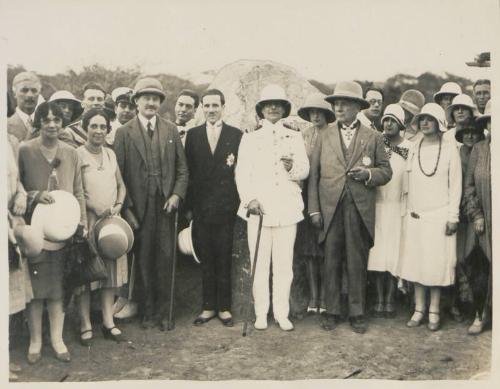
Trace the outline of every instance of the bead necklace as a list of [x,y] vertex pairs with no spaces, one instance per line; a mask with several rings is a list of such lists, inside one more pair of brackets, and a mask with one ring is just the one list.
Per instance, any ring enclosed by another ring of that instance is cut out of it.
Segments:
[[91,149],[88,145],[85,145],[86,150],[95,156],[94,159],[98,159],[99,161],[99,165],[97,168],[98,171],[100,171],[104,170],[104,157],[102,147],[99,151],[95,151]]
[[437,170],[439,163],[441,154],[442,146],[442,137],[439,137],[439,147],[438,154],[435,166],[432,172],[429,174],[424,171],[421,162],[421,147],[424,139],[422,138],[419,144],[418,153],[418,159],[419,167],[421,171],[425,176],[430,177],[434,176]]

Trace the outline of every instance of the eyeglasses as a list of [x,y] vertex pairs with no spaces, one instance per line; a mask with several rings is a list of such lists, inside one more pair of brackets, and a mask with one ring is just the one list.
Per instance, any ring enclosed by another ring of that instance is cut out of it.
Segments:
[[372,105],[379,104],[377,105],[382,105],[383,101],[380,99],[371,99],[367,101],[370,103],[368,104]]

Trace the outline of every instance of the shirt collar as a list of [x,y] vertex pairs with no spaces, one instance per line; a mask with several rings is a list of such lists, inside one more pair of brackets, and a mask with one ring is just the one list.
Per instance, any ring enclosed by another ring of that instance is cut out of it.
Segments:
[[344,130],[355,130],[358,128],[359,124],[360,123],[358,119],[356,119],[351,123],[352,124],[348,126],[344,124],[339,122],[339,129]]
[[19,107],[16,107],[16,112],[25,125],[27,125],[28,119],[31,120],[32,123],[34,118],[34,113],[30,115],[29,115],[21,110]]
[[150,122],[153,130],[156,128],[156,119],[157,119],[156,115],[154,116],[150,119],[148,119],[141,114],[139,112],[138,115],[139,120],[145,129],[147,129],[147,125],[149,121]]
[[213,124],[213,125],[208,122],[208,121],[206,122],[207,128],[221,128],[222,126],[222,120],[218,120],[218,121]]

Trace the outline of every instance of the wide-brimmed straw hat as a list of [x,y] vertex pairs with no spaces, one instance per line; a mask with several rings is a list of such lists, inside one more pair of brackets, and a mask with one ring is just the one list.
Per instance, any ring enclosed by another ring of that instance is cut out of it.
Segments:
[[363,97],[363,93],[361,85],[356,82],[346,81],[348,82],[339,82],[335,87],[333,94],[326,97],[325,96],[325,100],[330,103],[333,104],[335,100],[340,99],[344,99],[353,100],[361,104],[361,109],[366,109],[370,107],[370,105]]
[[481,135],[481,140],[484,139],[484,134],[483,129],[478,126],[473,118],[469,118],[466,122],[455,129],[455,138],[458,142],[463,143],[463,139],[464,133],[469,132],[467,131],[475,132]]
[[396,104],[390,104],[385,108],[381,121],[382,125],[384,121],[387,118],[391,118],[395,120],[401,127],[404,127],[404,122],[405,116],[403,108],[400,105]]
[[320,110],[324,112],[327,123],[335,122],[335,114],[331,109],[331,105],[325,101],[325,96],[319,92],[308,95],[303,106],[298,110],[298,114],[303,120],[310,121],[309,112],[312,109],[316,109]]
[[433,95],[434,102],[438,103],[439,99],[444,95],[451,95],[454,97],[458,95],[462,94],[462,92],[461,88],[457,83],[453,82],[447,82],[441,86],[440,90]]
[[134,90],[133,99],[137,98],[144,94],[157,94],[160,98],[160,102],[163,102],[166,96],[163,90],[163,87],[160,81],[156,79],[151,77],[146,77],[148,78],[143,78],[137,81]]
[[263,88],[261,91],[260,97],[255,107],[258,117],[262,119],[263,118],[262,111],[265,102],[278,101],[282,103],[285,109],[285,113],[283,117],[284,118],[289,116],[291,111],[291,102],[287,98],[285,91],[281,86],[274,84],[270,84]]
[[435,103],[426,103],[422,108],[420,112],[413,117],[411,124],[413,128],[417,131],[419,131],[418,124],[419,119],[423,116],[429,116],[433,118],[437,121],[439,128],[440,132],[446,132],[447,128],[445,124],[445,118],[444,111],[441,106]]
[[401,107],[409,112],[414,115],[418,114],[421,110],[425,103],[425,96],[419,91],[415,89],[409,89],[402,94],[398,103]]
[[134,235],[132,230],[128,223],[125,220],[118,216],[110,216],[99,219],[94,226],[94,233],[97,250],[102,257],[110,259],[116,259],[128,253],[132,248],[134,241]]
[[81,104],[80,100],[76,99],[74,95],[70,92],[66,90],[60,90],[55,92],[50,96],[49,101],[50,102],[64,101],[72,103],[73,107],[73,112],[71,122],[73,122],[80,117],[83,112],[83,108]]
[[18,225],[14,228],[13,232],[20,250],[23,255],[29,258],[38,256],[41,252],[44,244],[43,233],[40,229],[35,227],[31,225],[24,225]]
[[479,127],[483,129],[486,127],[486,122],[491,119],[491,98],[487,103],[485,107],[484,113],[480,115],[480,116],[476,118],[476,122],[478,126]]
[[453,116],[453,112],[456,108],[460,107],[464,107],[470,109],[472,116],[474,116],[474,112],[476,108],[473,102],[471,97],[465,94],[460,94],[455,96],[453,100],[451,105],[446,109],[446,119],[448,124],[453,125],[455,122]]
[[185,255],[192,256],[197,263],[201,263],[197,256],[194,247],[193,243],[192,230],[192,220],[188,227],[182,230],[178,235],[178,245],[179,251]]
[[56,190],[49,193],[55,201],[50,204],[37,204],[34,210],[31,221],[31,225],[41,230],[46,240],[53,242],[62,242],[72,237],[76,231],[81,216],[79,203],[72,193],[61,190]]

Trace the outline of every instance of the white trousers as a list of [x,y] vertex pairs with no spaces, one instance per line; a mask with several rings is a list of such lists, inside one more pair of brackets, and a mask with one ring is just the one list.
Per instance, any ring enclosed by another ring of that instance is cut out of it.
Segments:
[[[256,316],[267,316],[269,309],[270,301],[269,280],[271,264],[272,264],[273,284],[273,310],[275,319],[278,320],[288,318],[289,310],[289,300],[291,284],[293,279],[293,252],[297,228],[296,223],[288,226],[272,227],[262,227],[253,290],[255,312]],[[253,262],[258,229],[258,217],[253,216],[248,220],[247,229],[248,241],[251,261],[253,267]]]

